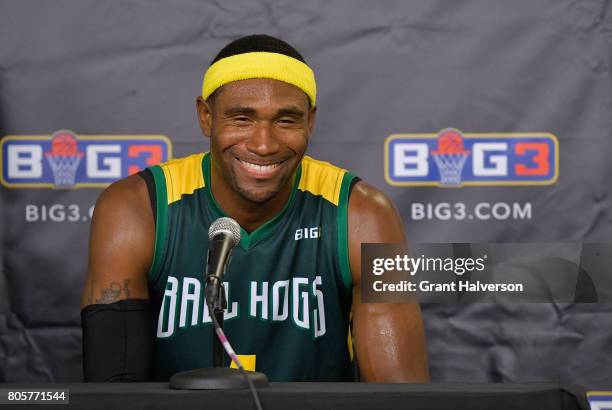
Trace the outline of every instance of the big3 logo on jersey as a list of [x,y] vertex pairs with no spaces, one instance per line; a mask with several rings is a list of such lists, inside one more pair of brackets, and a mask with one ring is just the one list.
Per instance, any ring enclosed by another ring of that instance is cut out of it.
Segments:
[[550,185],[555,183],[558,177],[558,139],[551,133],[462,133],[459,129],[449,128],[441,131],[437,134],[392,134],[385,140],[385,178],[389,184],[397,186],[430,186],[457,187],[467,185]]
[[1,184],[9,188],[59,188],[68,189],[86,187],[103,187],[118,179],[128,176],[145,168],[170,159],[172,155],[171,141],[163,135],[127,136],[102,135],[92,136],[78,136],[70,130],[60,130],[49,136],[6,136],[0,142]]

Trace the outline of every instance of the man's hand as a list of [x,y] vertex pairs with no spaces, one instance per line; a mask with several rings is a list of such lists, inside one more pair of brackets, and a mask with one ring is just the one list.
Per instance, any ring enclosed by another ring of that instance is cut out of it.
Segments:
[[353,283],[353,333],[357,358],[362,379],[371,382],[429,382],[424,333],[419,304],[369,304],[361,303],[361,243],[406,243],[406,238],[403,229],[403,222],[388,198],[375,188],[363,182],[359,182],[354,187],[349,200],[348,221],[349,254]]

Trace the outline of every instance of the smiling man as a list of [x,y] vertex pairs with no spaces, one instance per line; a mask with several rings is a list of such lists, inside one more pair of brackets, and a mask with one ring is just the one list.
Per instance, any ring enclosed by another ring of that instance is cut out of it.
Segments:
[[361,242],[405,242],[402,221],[389,200],[381,192],[338,167],[305,156],[316,115],[316,86],[313,72],[294,48],[277,38],[261,35],[240,38],[223,48],[205,74],[201,96],[197,98],[197,112],[203,134],[210,139],[210,152],[197,154],[156,166],[110,185],[98,200],[91,228],[89,270],[82,305],[85,380],[98,381],[167,380],[175,372],[212,365],[211,344],[213,327],[204,299],[204,269],[208,247],[208,228],[218,217],[231,216],[242,228],[240,244],[235,248],[225,276],[228,308],[225,314],[225,332],[247,367],[266,373],[272,381],[352,381],[352,344],[349,336],[349,317],[352,312],[355,352],[363,380],[381,382],[428,381],[428,375],[422,322],[418,305],[360,303]]

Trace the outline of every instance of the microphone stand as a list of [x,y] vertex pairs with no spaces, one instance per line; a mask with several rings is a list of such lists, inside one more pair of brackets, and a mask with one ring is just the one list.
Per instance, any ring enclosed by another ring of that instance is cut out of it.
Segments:
[[[217,297],[215,303],[208,306],[212,306],[214,312],[209,312],[210,315],[214,315],[220,328],[223,330],[224,326],[224,312],[227,307],[227,303],[225,295],[224,285],[221,283],[219,297]],[[213,330],[212,337],[212,347],[213,345],[212,357],[213,367],[218,368],[224,367],[224,349],[219,339]]]

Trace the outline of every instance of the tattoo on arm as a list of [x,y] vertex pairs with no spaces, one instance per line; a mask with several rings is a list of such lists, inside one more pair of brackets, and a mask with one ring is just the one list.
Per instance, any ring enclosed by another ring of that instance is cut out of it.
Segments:
[[[129,286],[130,280],[125,279],[123,282],[123,286],[117,282],[111,282],[108,288],[101,288],[101,297],[95,300],[97,304],[108,304],[113,303],[122,299],[128,299],[130,295]],[[121,296],[123,292],[124,297]]]

